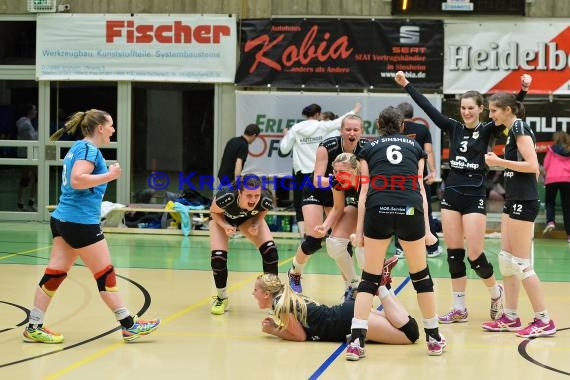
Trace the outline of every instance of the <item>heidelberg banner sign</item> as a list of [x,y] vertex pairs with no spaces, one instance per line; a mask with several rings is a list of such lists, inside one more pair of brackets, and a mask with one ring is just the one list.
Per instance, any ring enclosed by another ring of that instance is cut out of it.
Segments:
[[244,86],[272,86],[286,88],[394,88],[394,74],[401,69],[411,79],[416,87],[426,89],[439,89],[443,80],[443,24],[441,20],[367,19],[251,19],[241,21],[240,61],[236,75],[236,84]]

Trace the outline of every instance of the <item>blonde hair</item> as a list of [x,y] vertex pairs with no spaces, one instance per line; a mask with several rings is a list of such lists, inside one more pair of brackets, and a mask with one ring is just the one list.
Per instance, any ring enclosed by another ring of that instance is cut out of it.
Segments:
[[336,157],[332,163],[332,164],[334,168],[334,164],[339,163],[343,163],[347,164],[353,169],[356,171],[357,175],[360,174],[360,164],[356,156],[352,153],[341,153]]
[[107,122],[107,117],[111,117],[108,112],[95,109],[91,109],[84,112],[80,111],[73,114],[64,125],[64,127],[59,129],[50,136],[50,141],[57,141],[62,137],[64,133],[71,135],[75,134],[78,126],[80,125],[83,136],[91,136],[98,124],[99,126]]
[[283,284],[277,275],[269,273],[258,275],[257,280],[261,289],[270,293],[273,299],[278,299],[273,306],[273,319],[280,329],[286,329],[290,322],[290,316],[292,313],[301,324],[306,325],[307,311],[307,302],[318,303],[311,299],[295,292],[291,288],[288,284]]

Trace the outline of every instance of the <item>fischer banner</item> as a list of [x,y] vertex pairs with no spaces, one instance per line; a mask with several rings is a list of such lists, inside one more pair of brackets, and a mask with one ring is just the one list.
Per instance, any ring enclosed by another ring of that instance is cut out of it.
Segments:
[[538,21],[528,21],[477,22],[462,20],[460,24],[447,20],[445,27],[444,93],[463,93],[469,90],[477,90],[482,93],[502,91],[518,91],[520,87],[520,76],[525,73],[533,75],[533,82],[530,90],[530,94],[570,94],[570,24],[562,19]]
[[[304,120],[301,114],[302,109],[308,105],[314,103],[319,104],[323,111],[332,111],[339,116],[351,111],[357,102],[363,106],[359,114],[363,119],[365,137],[373,138],[378,135],[375,125],[375,121],[381,111],[388,106],[395,106],[402,102],[410,102],[414,108],[414,121],[425,125],[430,128],[434,152],[441,152],[440,131],[420,108],[413,101],[407,94],[357,94],[270,92],[236,91],[236,135],[241,135],[248,124],[255,123],[261,128],[261,134],[249,147],[249,155],[244,168],[244,173],[279,177],[291,175],[292,171],[292,163],[291,154],[283,156],[279,151],[279,145],[282,138],[284,128],[289,128],[298,122]],[[429,101],[440,111],[442,98],[438,95],[426,95]],[[439,178],[440,155],[435,153],[437,173]]]
[[41,80],[96,80],[115,81],[122,80],[147,81],[233,83],[236,63],[236,19],[230,15],[134,14],[63,14],[42,14],[37,16],[36,79]]
[[367,19],[270,19],[240,20],[240,61],[236,75],[236,84],[244,86],[270,86],[291,88],[394,88],[393,78],[396,72],[402,69],[418,88],[440,89],[442,81],[443,24],[441,20]]

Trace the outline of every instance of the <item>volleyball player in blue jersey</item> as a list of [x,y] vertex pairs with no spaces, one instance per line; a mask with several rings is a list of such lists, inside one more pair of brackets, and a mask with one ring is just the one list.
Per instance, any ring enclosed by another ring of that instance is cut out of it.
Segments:
[[52,331],[44,326],[44,317],[53,296],[77,258],[80,257],[93,274],[102,299],[114,314],[122,329],[122,336],[125,341],[132,341],[155,330],[161,321],[157,319],[144,321],[132,315],[126,307],[117,287],[115,271],[111,262],[109,249],[100,225],[100,210],[103,197],[108,183],[120,177],[121,169],[118,163],[112,164],[108,169],[99,147],[110,144],[110,139],[115,131],[112,117],[105,111],[93,109],[73,114],[63,127],[51,135],[51,140],[58,140],[64,133],[73,134],[80,127],[85,139],[76,141],[64,158],[62,174],[61,196],[58,204],[50,219],[50,225],[53,237],[53,245],[49,262],[35,294],[34,305],[30,312],[28,324],[23,333],[23,341],[38,343],[61,343],[64,339],[63,335]]

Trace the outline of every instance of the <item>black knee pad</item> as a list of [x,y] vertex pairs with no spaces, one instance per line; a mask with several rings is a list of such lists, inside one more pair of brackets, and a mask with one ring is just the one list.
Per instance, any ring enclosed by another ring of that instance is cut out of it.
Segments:
[[373,274],[363,271],[362,274],[361,281],[358,287],[358,292],[365,292],[374,295],[378,292],[379,284],[381,279],[381,275],[377,275]]
[[413,286],[417,293],[433,292],[433,282],[427,265],[426,268],[418,272],[414,273],[410,273],[410,277],[412,281]]
[[314,253],[320,249],[322,245],[322,238],[316,238],[312,236],[308,235],[305,235],[302,243],[301,244],[301,249],[305,255],[310,255]]
[[466,266],[464,261],[465,255],[465,249],[447,249],[447,258],[449,269],[450,275],[452,279],[464,277],[467,275],[466,270]]
[[52,298],[58,288],[67,276],[67,272],[46,268],[45,272],[39,283],[40,288],[49,296]]
[[398,329],[403,332],[410,341],[410,342],[414,343],[418,340],[420,336],[419,327],[416,321],[413,317],[409,316],[409,320],[406,324],[399,328]]
[[259,251],[262,257],[263,269],[264,273],[271,273],[277,275],[278,273],[278,253],[277,248],[274,241],[271,240],[264,243],[259,247]]
[[116,284],[116,277],[113,265],[108,265],[106,268],[94,274],[95,279],[97,283],[97,285],[99,292],[107,291],[108,292],[114,292],[118,291]]
[[213,273],[216,288],[221,289],[226,287],[228,274],[227,265],[227,251],[219,250],[212,250],[211,253],[211,266]]
[[485,279],[490,278],[494,273],[493,267],[491,263],[487,261],[486,254],[482,253],[479,257],[473,261],[469,260],[471,267],[480,278]]
[[214,250],[212,251],[211,252],[211,267],[215,276],[217,272],[218,273],[225,271],[227,272],[227,251],[219,250]]

